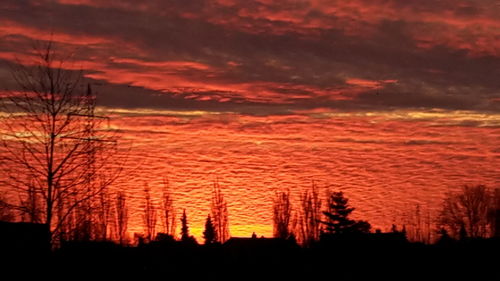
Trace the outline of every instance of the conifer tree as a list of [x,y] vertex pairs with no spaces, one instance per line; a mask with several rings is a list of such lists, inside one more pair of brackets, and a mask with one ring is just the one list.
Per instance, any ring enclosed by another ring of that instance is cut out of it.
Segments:
[[205,225],[205,229],[203,233],[203,236],[205,240],[205,245],[206,245],[212,244],[217,241],[215,229],[211,219],[210,215],[208,215]]
[[365,233],[369,232],[371,227],[369,223],[365,221],[356,221],[349,218],[349,215],[355,210],[348,205],[348,199],[344,197],[343,192],[331,192],[330,196],[328,200],[328,210],[322,213],[326,216],[326,221],[321,221],[326,227],[326,233],[331,234],[361,233]]
[[181,240],[184,241],[188,241],[190,237],[189,234],[189,229],[187,219],[186,211],[184,210],[183,209],[183,214],[181,220]]

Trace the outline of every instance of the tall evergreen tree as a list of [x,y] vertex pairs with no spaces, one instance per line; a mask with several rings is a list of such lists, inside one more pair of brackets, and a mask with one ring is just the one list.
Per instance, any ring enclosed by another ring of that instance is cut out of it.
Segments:
[[356,221],[349,218],[349,215],[355,210],[348,205],[348,199],[344,197],[343,192],[331,192],[330,196],[328,200],[328,210],[322,213],[326,216],[326,221],[321,221],[326,227],[326,232],[329,234],[362,233],[368,233],[371,227],[369,223],[365,221]]
[[187,241],[190,239],[189,230],[187,219],[186,211],[184,210],[183,209],[183,214],[181,220],[181,240],[183,241]]
[[213,243],[217,241],[217,239],[215,229],[211,219],[210,215],[208,215],[205,225],[205,229],[203,233],[203,236],[205,240],[205,245],[213,244]]

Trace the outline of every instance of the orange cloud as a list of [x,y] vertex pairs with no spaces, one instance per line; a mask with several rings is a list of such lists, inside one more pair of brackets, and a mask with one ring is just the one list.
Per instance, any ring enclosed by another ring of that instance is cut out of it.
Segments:
[[67,44],[77,45],[104,44],[108,44],[112,42],[111,40],[104,38],[95,36],[91,36],[86,34],[71,34],[63,32],[51,31],[44,30],[29,26],[24,26],[14,22],[3,22],[0,26],[0,37],[4,37],[10,35],[20,35],[37,40],[49,41],[52,40],[52,41]]
[[196,62],[182,61],[142,61],[137,59],[125,58],[118,58],[112,57],[111,60],[117,63],[132,64],[140,66],[148,67],[161,68],[180,70],[192,69],[199,70],[208,70],[212,68],[205,64],[200,63]]
[[373,89],[377,89],[384,88],[382,87],[386,84],[390,84],[395,83],[398,81],[396,80],[384,80],[376,81],[363,79],[355,78],[351,78],[346,80],[346,83],[352,85]]

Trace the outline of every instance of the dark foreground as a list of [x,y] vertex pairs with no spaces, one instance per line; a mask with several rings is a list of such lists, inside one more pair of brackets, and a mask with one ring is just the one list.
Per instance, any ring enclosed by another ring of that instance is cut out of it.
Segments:
[[371,234],[360,237],[329,237],[307,248],[298,247],[295,243],[283,240],[255,238],[233,239],[222,245],[199,246],[194,244],[169,240],[155,242],[135,247],[122,247],[111,242],[82,242],[66,244],[56,251],[44,251],[7,247],[2,250],[3,265],[2,273],[6,278],[10,273],[15,275],[9,280],[22,280],[29,276],[61,280],[85,279],[94,280],[114,280],[129,279],[146,280],[199,279],[260,279],[269,280],[302,279],[311,280],[317,277],[326,280],[500,280],[500,240],[492,239],[448,241],[432,245],[410,243],[405,240]]

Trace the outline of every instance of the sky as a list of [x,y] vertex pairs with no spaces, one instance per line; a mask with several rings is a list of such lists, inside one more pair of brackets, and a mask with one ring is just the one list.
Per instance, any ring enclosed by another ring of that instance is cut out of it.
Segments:
[[[497,112],[500,107],[500,4],[494,0],[470,1],[452,0],[430,1],[363,0],[347,1],[298,0],[272,1],[201,0],[145,1],[141,3],[133,1],[68,0],[52,1],[4,0],[0,12],[0,59],[11,63],[16,56],[20,61],[30,54],[33,40],[53,40],[76,54],[75,67],[84,69],[86,77],[100,87],[102,105],[124,108],[187,109],[234,112],[257,115],[273,115],[320,108],[326,110],[386,110],[416,108]],[[3,81],[9,77],[4,66],[0,72]]]
[[[80,70],[98,95],[98,106],[113,118],[113,127],[133,143],[130,159],[133,164],[142,163],[141,169],[132,169],[120,183],[134,193],[135,206],[140,210],[140,195],[144,182],[159,191],[165,175],[170,178],[180,202],[193,216],[193,230],[199,234],[209,208],[207,200],[213,180],[218,177],[229,201],[230,221],[233,233],[249,236],[254,228],[267,235],[271,234],[272,198],[276,190],[291,190],[296,198],[314,180],[319,186],[345,189],[362,218],[367,218],[375,226],[389,226],[409,206],[421,204],[430,210],[436,209],[444,192],[466,183],[500,187],[500,2],[496,0],[467,1],[461,0],[354,0],[350,1],[324,0],[153,0],[149,1],[61,0],[1,0],[0,9],[0,91],[16,89],[8,66],[31,63],[34,42],[54,41],[60,53],[73,54],[67,68],[74,71]],[[140,218],[136,217],[135,229],[140,229]]]

